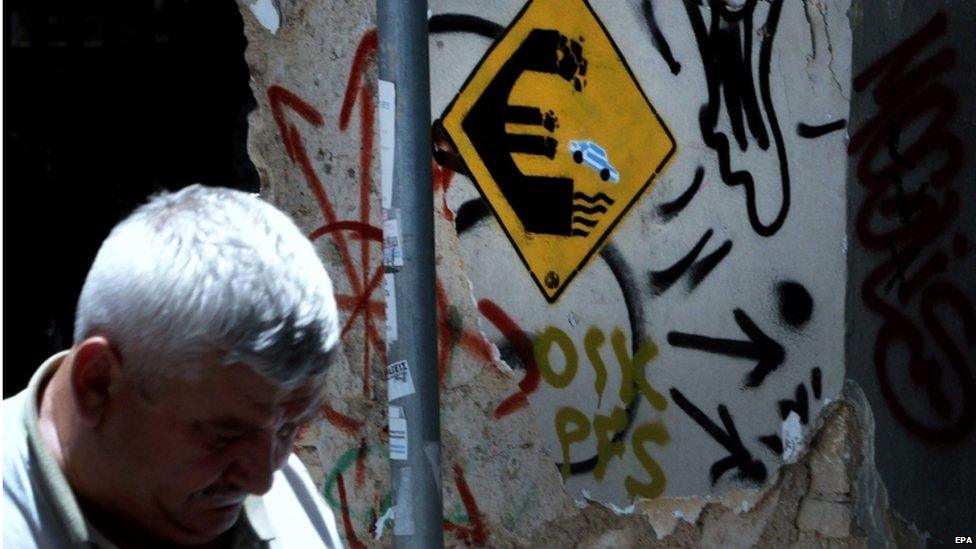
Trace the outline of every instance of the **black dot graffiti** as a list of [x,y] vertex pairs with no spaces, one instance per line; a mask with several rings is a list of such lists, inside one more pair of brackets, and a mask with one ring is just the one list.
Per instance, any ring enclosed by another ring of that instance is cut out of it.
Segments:
[[795,329],[803,326],[811,317],[813,309],[813,301],[808,291],[799,283],[792,281],[784,281],[777,285],[779,312],[781,319],[788,325]]

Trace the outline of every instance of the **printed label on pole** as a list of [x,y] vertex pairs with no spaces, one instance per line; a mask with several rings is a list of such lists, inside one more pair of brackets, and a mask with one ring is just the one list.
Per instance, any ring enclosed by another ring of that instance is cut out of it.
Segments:
[[395,139],[395,83],[379,79],[379,87],[378,91],[379,101],[378,107],[379,115],[380,150],[381,180],[381,196],[383,208],[390,208],[392,204],[392,192]]
[[389,406],[389,414],[388,418],[389,428],[389,447],[390,459],[395,460],[408,460],[408,447],[407,420],[404,415],[402,406]]
[[403,250],[398,218],[398,209],[384,209],[383,236],[384,268],[396,269],[403,266]]
[[388,396],[388,401],[393,401],[397,399],[414,393],[415,390],[407,360],[402,360],[387,366]]
[[385,305],[386,317],[386,344],[388,348],[398,339],[397,312],[396,304],[395,277],[393,274],[384,274]]

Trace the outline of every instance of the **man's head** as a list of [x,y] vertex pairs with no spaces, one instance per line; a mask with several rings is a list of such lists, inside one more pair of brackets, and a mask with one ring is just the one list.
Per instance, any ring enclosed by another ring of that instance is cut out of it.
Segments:
[[87,277],[77,308],[74,346],[67,360],[75,418],[74,439],[63,441],[66,475],[88,511],[130,523],[156,538],[179,543],[205,543],[229,529],[239,517],[244,496],[268,491],[272,475],[288,457],[298,426],[314,414],[320,403],[322,378],[338,343],[338,319],[331,283],[310,242],[285,215],[253,195],[231,190],[193,186],[176,193],[157,196],[115,227],[102,246]]

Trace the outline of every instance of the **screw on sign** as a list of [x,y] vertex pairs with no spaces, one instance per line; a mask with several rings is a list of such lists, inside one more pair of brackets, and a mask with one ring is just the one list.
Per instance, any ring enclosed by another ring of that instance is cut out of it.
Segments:
[[477,66],[442,117],[447,136],[464,161],[474,181],[545,298],[553,303],[588,262],[676,152],[674,139],[636,81],[623,56],[586,0],[531,0]]

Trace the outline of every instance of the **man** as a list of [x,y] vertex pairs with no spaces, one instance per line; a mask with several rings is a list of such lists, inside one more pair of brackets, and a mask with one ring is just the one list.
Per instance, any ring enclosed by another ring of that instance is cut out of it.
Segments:
[[303,466],[291,451],[298,429],[320,409],[323,377],[338,344],[338,318],[330,281],[310,242],[285,215],[255,196],[233,190],[193,186],[176,193],[157,196],[115,227],[103,244],[86,279],[77,307],[73,347],[45,361],[24,391],[4,403],[4,547],[336,547],[340,545],[332,513],[318,496]]

